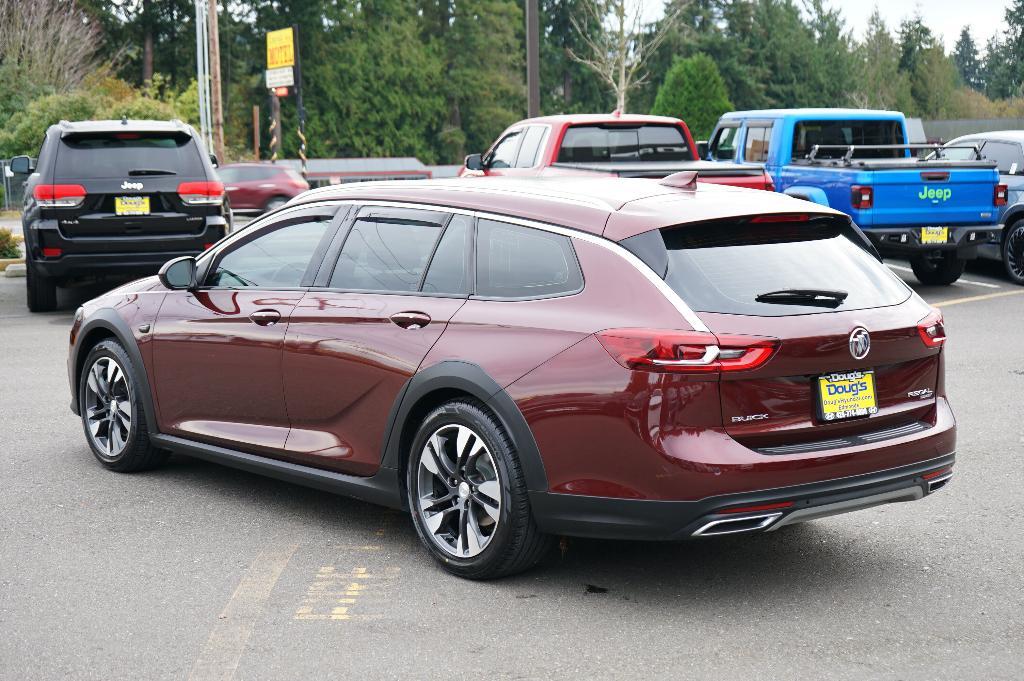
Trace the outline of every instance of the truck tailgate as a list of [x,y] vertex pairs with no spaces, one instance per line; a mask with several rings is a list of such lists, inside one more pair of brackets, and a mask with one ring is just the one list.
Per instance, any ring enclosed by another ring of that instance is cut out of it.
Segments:
[[986,168],[961,168],[948,167],[932,169],[877,169],[870,172],[868,185],[874,189],[874,204],[871,209],[858,211],[857,220],[861,226],[917,225],[928,226],[968,225],[992,222],[996,209],[994,205],[994,189],[998,177],[994,170]]

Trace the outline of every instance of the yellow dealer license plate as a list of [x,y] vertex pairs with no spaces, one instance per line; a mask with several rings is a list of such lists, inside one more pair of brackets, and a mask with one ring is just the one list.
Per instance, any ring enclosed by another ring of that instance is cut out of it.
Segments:
[[150,202],[148,196],[127,196],[125,197],[115,197],[115,213],[120,216],[125,215],[146,215],[150,214]]
[[818,377],[819,409],[819,417],[825,421],[832,421],[865,416],[878,413],[874,370],[868,370],[826,374]]
[[921,230],[921,244],[945,244],[948,240],[948,227],[923,227]]

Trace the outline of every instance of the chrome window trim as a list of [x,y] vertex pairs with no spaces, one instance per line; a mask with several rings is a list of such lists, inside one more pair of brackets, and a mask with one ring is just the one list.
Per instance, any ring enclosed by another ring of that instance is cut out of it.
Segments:
[[[620,256],[630,264],[643,276],[672,304],[694,331],[709,332],[710,330],[677,293],[646,264],[620,244],[600,236],[579,230],[487,211],[473,210],[428,203],[422,203],[411,201],[396,201],[345,199],[338,199],[327,203],[347,204],[367,206],[432,209],[479,218],[495,220],[548,232],[587,242],[606,249]],[[300,204],[306,206],[313,204]]]

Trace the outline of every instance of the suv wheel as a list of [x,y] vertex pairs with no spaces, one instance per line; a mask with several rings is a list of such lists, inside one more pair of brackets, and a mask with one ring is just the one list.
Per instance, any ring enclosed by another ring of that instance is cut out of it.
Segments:
[[106,340],[96,345],[88,354],[80,377],[79,398],[81,417],[87,440],[96,458],[107,468],[120,472],[131,472],[151,469],[163,463],[167,457],[167,453],[154,448],[149,441],[146,414],[140,394],[134,366],[123,347],[115,340]]
[[1024,218],[1010,226],[1003,239],[1002,258],[1006,272],[1011,279],[1018,285],[1024,285]]
[[551,538],[538,530],[531,515],[524,476],[510,439],[498,421],[476,401],[460,400],[446,403],[429,414],[424,420],[415,437],[407,473],[408,500],[418,535],[431,554],[451,573],[471,579],[485,579],[509,575],[526,570],[538,562],[551,545]]
[[268,200],[265,206],[265,212],[270,212],[278,209],[283,206],[288,202],[288,198],[284,196],[275,196]]
[[920,282],[927,285],[948,285],[957,281],[964,272],[966,261],[956,257],[956,253],[952,251],[944,251],[937,256],[914,256],[910,261],[914,273]]
[[30,259],[26,259],[26,274],[27,306],[31,312],[49,312],[55,310],[57,306],[57,294],[55,281],[36,272]]

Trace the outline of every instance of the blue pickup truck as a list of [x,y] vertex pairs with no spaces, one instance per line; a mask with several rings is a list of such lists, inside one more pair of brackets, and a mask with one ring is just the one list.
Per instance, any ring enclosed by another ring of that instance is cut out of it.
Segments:
[[1000,238],[999,210],[1007,198],[1006,186],[1000,184],[996,164],[973,153],[971,158],[949,158],[952,149],[929,145],[909,144],[905,118],[900,112],[847,109],[779,109],[727,113],[718,120],[707,149],[708,160],[764,164],[778,191],[849,213],[883,256],[908,257],[917,278],[924,284],[947,285],[959,279],[966,261],[978,256],[978,246]]

